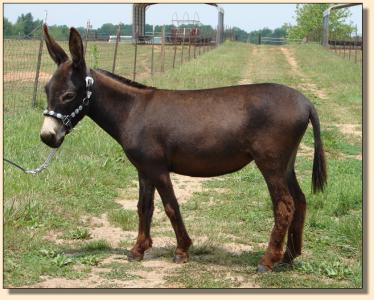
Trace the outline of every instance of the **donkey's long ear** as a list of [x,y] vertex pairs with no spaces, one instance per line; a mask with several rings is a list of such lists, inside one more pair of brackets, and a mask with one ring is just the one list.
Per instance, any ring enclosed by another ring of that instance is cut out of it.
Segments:
[[80,68],[85,70],[85,65],[84,54],[83,43],[81,37],[79,33],[76,29],[72,27],[70,30],[69,45],[69,47],[73,62],[73,64],[76,68]]
[[54,62],[58,65],[68,60],[68,57],[64,50],[61,48],[49,34],[48,32],[48,28],[46,24],[43,25],[44,32],[44,36],[47,48],[50,55]]

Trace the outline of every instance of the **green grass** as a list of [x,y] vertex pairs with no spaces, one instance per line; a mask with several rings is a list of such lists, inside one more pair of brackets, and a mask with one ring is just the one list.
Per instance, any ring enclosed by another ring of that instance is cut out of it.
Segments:
[[[356,158],[362,151],[361,137],[345,136],[338,126],[344,123],[361,124],[361,67],[315,45],[288,46],[293,53],[300,69],[311,82],[326,92],[328,99],[322,100],[309,90],[302,90],[315,104],[320,115],[322,127],[322,135],[328,159],[328,183],[325,193],[311,195],[312,157],[299,156],[296,163],[296,172],[308,203],[303,256],[297,259],[293,267],[276,267],[271,274],[256,274],[257,262],[264,253],[273,222],[271,201],[263,178],[254,163],[237,172],[204,183],[204,189],[181,206],[187,228],[192,238],[206,236],[208,242],[192,246],[189,262],[165,278],[169,286],[210,288],[223,287],[241,287],[243,282],[250,282],[252,286],[275,288],[357,288],[362,287],[362,202],[362,161]],[[7,164],[4,165],[4,287],[15,287],[36,283],[44,276],[72,278],[85,278],[93,266],[106,267],[101,261],[113,254],[124,254],[124,250],[114,249],[104,240],[91,240],[85,217],[107,215],[110,223],[125,230],[137,231],[137,216],[135,212],[124,210],[115,201],[121,190],[131,187],[137,178],[137,172],[114,141],[89,119],[85,119],[66,140],[48,169],[35,176],[26,175]],[[148,84],[164,88],[186,89],[205,88],[237,84],[246,73],[252,82],[277,82],[297,87],[306,80],[293,72],[279,46],[257,46],[228,42],[220,47],[168,72],[143,80]],[[40,144],[39,135],[42,120],[41,109],[19,114],[4,113],[4,156],[28,168],[37,167],[45,158],[50,150]],[[99,275],[109,281],[114,280],[135,280],[140,278],[133,271],[144,270],[141,263],[118,263],[108,266],[112,270]],[[171,259],[175,247],[155,248],[155,255],[161,259]],[[22,90],[11,89],[5,84],[4,98],[26,98]],[[236,254],[226,247],[230,243],[240,243],[251,248]],[[45,238],[50,231],[59,233],[65,243],[57,244]],[[155,223],[153,227],[160,236],[173,236],[172,229],[165,231],[162,224]],[[313,133],[309,128],[302,142],[312,148]],[[90,57],[87,61],[105,65],[101,57]],[[125,240],[120,245],[129,248],[133,241]],[[144,47],[144,59],[149,54]],[[96,53],[103,53],[104,48],[100,48]],[[112,47],[103,43],[100,47]],[[84,268],[76,270],[81,264]]]

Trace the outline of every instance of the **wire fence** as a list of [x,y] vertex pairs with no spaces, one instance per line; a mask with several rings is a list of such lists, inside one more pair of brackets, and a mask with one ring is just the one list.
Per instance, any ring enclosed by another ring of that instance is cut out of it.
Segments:
[[[194,35],[190,32],[184,31],[181,35],[174,32],[166,32],[164,28],[161,32],[151,32],[142,37],[138,36],[134,38],[127,36],[122,36],[119,29],[116,36],[89,34],[84,35],[85,58],[88,66],[107,70],[133,80],[140,81],[178,67],[183,64],[217,47],[215,32],[200,32]],[[33,107],[44,107],[46,102],[44,87],[57,68],[49,55],[43,40],[41,28],[37,28],[32,37],[14,38],[4,39],[4,69],[3,73],[4,91],[4,114],[13,115]],[[68,40],[57,41],[68,54]]]
[[[362,64],[363,44],[362,37],[357,34],[357,31],[348,35],[337,32],[331,31],[329,34],[328,49],[345,59],[351,60],[355,63]],[[297,44],[306,43],[315,43],[322,44],[322,31],[318,32],[312,32],[303,39],[291,39],[287,37],[278,37],[262,36],[259,33],[256,37],[252,37],[246,41],[253,44],[283,45],[297,43]]]
[[363,44],[362,37],[358,36],[357,31],[347,36],[343,36],[338,32],[330,32],[329,37],[330,37],[328,41],[329,49],[334,52],[338,55],[345,59],[346,59],[362,64]]

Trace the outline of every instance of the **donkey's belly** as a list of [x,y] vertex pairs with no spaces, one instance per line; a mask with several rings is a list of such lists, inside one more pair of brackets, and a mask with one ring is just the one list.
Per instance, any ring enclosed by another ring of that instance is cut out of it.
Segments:
[[233,172],[239,170],[249,163],[252,159],[249,154],[240,154],[229,156],[222,156],[213,154],[209,157],[204,157],[197,155],[191,155],[180,157],[174,157],[170,164],[170,171],[183,175],[198,177],[210,177],[217,176]]

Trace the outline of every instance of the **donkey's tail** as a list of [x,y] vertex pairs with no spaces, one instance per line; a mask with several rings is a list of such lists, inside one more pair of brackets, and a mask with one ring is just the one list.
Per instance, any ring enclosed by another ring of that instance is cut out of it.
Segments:
[[320,124],[318,115],[315,109],[312,104],[310,112],[309,118],[313,127],[314,141],[314,159],[313,163],[312,184],[312,189],[313,193],[315,193],[322,191],[322,193],[327,182],[327,177],[325,156],[322,142],[320,132]]

